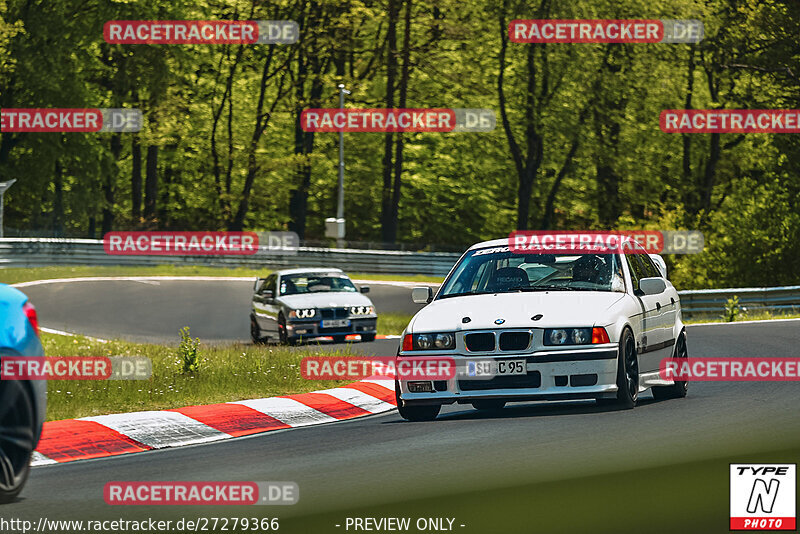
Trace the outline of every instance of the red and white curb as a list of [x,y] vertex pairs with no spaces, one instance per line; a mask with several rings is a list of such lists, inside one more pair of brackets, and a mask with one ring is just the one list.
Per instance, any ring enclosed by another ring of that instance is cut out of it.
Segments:
[[37,466],[203,443],[276,430],[340,421],[390,411],[396,407],[393,380],[367,379],[340,387],[301,394],[189,407],[162,411],[148,411],[98,416],[58,421],[46,422],[31,465]]

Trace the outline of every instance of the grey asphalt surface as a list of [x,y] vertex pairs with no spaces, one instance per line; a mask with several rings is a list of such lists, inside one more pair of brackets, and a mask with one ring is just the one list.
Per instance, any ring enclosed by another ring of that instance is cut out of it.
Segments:
[[[249,342],[249,309],[253,281],[167,281],[163,280],[131,281],[109,281],[87,281],[36,285],[21,288],[36,306],[41,325],[48,328],[108,339],[120,338],[138,342],[178,343],[178,330],[188,325],[192,335],[204,341],[219,342]],[[410,287],[406,287],[370,282],[370,297],[379,313],[415,314],[421,307],[410,300]]]
[[[105,517],[139,519],[150,517],[185,517],[235,515],[289,517],[420,497],[432,497],[465,490],[485,490],[490,504],[492,488],[597,474],[609,474],[639,468],[663,466],[674,470],[676,479],[688,475],[671,466],[683,462],[765,451],[796,449],[800,444],[799,383],[757,382],[721,383],[692,383],[686,399],[655,402],[647,394],[635,410],[615,411],[586,402],[513,404],[497,415],[487,415],[463,406],[446,406],[437,422],[405,423],[396,413],[197,446],[34,468],[20,500],[0,509],[7,517],[87,519]],[[296,481],[300,488],[300,503],[289,507],[252,507],[244,511],[225,507],[110,507],[102,499],[104,483],[117,480],[201,480]],[[800,357],[797,320],[754,324],[733,324],[688,327],[688,342],[691,356],[767,357],[782,356]],[[717,500],[727,498],[727,472],[721,473]],[[442,515],[459,516],[458,509],[441,509]],[[639,480],[640,491],[658,491]],[[331,525],[330,532],[344,531]]]
[[[676,480],[690,476],[679,464],[728,456],[738,457],[763,451],[800,450],[800,383],[788,382],[692,383],[687,399],[656,402],[646,393],[636,410],[620,411],[596,406],[593,402],[517,403],[496,414],[481,413],[461,405],[445,407],[437,422],[406,423],[395,412],[356,420],[276,432],[210,444],[34,468],[19,501],[0,508],[0,517],[84,519],[115,518],[246,516],[288,518],[419,498],[430,498],[472,490],[486,491],[487,514],[491,514],[491,491],[496,488],[598,475],[614,478],[631,469],[658,467],[673,470]],[[141,333],[150,340],[188,323],[201,336],[233,335],[222,326],[246,311],[249,285],[216,283],[196,290],[193,282],[156,285],[128,282],[87,286],[79,283],[24,288],[39,308],[44,325],[98,335]],[[300,485],[300,503],[287,507],[110,507],[103,502],[103,485],[114,480],[203,480],[294,481]],[[688,341],[690,356],[745,357],[800,357],[800,321],[775,321],[762,323],[689,326]],[[383,355],[395,353],[398,339],[359,344],[359,352]],[[727,502],[727,472],[719,474],[719,492],[709,498]],[[633,491],[658,492],[644,481],[632,481]],[[459,509],[450,505],[441,508],[441,515],[459,518]],[[100,320],[103,328],[78,330]],[[345,531],[330,524],[330,532]],[[407,298],[408,288],[397,288]],[[68,312],[57,311],[69,303]]]

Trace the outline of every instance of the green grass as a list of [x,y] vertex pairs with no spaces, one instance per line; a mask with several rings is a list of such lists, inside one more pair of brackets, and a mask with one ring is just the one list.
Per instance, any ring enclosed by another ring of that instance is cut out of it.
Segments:
[[414,315],[384,313],[380,313],[378,316],[377,326],[378,334],[387,335],[400,335],[408,324],[413,316]]
[[[56,266],[32,268],[0,268],[0,283],[10,284],[45,279],[68,278],[100,276],[210,276],[231,277],[264,277],[272,271],[265,269],[233,268],[175,265],[160,265],[151,267],[123,266]],[[378,281],[441,282],[444,278],[421,275],[397,275],[383,274],[353,273],[349,275],[354,279],[374,280]]]
[[[734,322],[761,320],[768,320],[789,319],[800,318],[800,313],[775,313],[768,311],[759,311],[757,312],[740,312],[736,317]],[[706,323],[710,322],[719,323],[730,322],[718,315],[709,315],[707,316],[697,316],[688,320],[684,320],[684,324],[689,324]]]
[[[102,343],[79,336],[74,337],[43,334],[42,340],[47,356],[145,356],[151,359],[154,373],[149,380],[63,381],[49,381],[47,419],[54,420],[104,414],[148,410],[160,410],[200,404],[209,404],[306,392],[333,387],[347,383],[339,381],[309,381],[301,377],[300,360],[314,352],[292,350],[281,346],[258,345],[200,346],[200,363],[198,372],[191,374],[180,373],[178,348],[118,341]],[[341,350],[327,355],[345,355],[350,352],[346,345]]]

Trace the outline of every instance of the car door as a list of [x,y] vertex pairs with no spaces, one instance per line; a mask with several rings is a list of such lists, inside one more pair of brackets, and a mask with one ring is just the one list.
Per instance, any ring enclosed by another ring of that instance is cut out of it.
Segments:
[[260,328],[265,335],[272,336],[276,336],[278,331],[277,324],[277,316],[278,314],[276,301],[277,275],[273,274],[268,276],[254,295],[253,300],[253,311]]
[[659,318],[659,332],[658,339],[661,348],[657,349],[659,359],[671,357],[675,342],[675,325],[677,318],[677,313],[679,297],[674,287],[666,278],[661,270],[650,255],[641,255],[645,269],[649,276],[655,276],[664,278],[666,285],[666,289],[662,294],[656,295],[658,297],[656,307],[660,313]]
[[639,280],[650,276],[646,269],[642,259],[643,254],[626,254],[625,256],[631,276],[634,297],[639,301],[641,312],[641,333],[639,339],[635,339],[639,356],[639,372],[646,372],[657,370],[659,365],[659,340],[661,327],[660,323],[661,307],[659,300],[663,300],[663,295],[644,295],[639,288]]

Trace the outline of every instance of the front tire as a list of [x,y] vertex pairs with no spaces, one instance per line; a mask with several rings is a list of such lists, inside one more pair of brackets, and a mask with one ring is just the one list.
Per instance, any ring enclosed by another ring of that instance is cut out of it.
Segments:
[[254,344],[262,344],[264,341],[260,328],[255,318],[251,314],[250,321],[250,331],[251,339]]
[[399,383],[396,379],[395,384],[396,403],[398,411],[401,417],[407,421],[416,422],[431,421],[436,419],[441,409],[441,405],[404,406],[403,402],[400,397],[400,390]]
[[638,400],[639,377],[638,356],[632,332],[626,328],[623,332],[620,340],[618,354],[617,385],[618,389],[616,399],[598,399],[598,404],[612,404],[625,409],[629,409],[634,408]]
[[475,401],[471,403],[473,407],[477,410],[482,411],[498,411],[504,408],[506,401],[493,399],[487,399],[483,400]]
[[298,341],[294,338],[288,338],[288,332],[286,326],[286,321],[283,315],[279,315],[278,322],[279,340],[280,344],[285,345],[296,345]]
[[[669,386],[656,386],[652,388],[653,396],[656,400],[666,400],[686,397],[688,390],[688,381],[674,381],[674,384]],[[675,358],[688,358],[688,352],[685,331],[682,331],[678,338],[673,356]]]
[[7,503],[13,501],[23,488],[30,470],[30,462],[34,447],[35,415],[33,403],[29,390],[19,381],[0,381],[0,503]]

